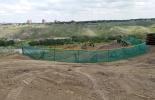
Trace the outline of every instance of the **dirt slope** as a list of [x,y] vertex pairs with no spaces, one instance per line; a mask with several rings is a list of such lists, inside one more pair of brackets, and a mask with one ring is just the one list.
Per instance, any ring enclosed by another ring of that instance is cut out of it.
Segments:
[[73,64],[53,62],[43,61],[37,61],[21,57],[22,59],[16,55],[15,57],[10,57],[3,59],[2,57],[0,60],[0,100],[155,100],[155,49],[151,49],[151,52],[145,55],[140,56],[135,58],[110,63],[88,64]]

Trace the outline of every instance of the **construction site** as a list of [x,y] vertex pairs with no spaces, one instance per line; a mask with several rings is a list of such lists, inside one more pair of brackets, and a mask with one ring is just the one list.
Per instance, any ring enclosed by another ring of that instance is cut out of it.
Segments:
[[0,100],[155,100],[155,10],[155,0],[0,0]]
[[[55,61],[48,59],[34,59],[31,55],[27,56],[20,54],[15,53],[13,54],[1,54],[4,55],[0,57],[0,100],[155,100],[155,46],[153,45],[154,41],[148,35],[147,42],[147,50],[135,56],[130,57],[113,61],[92,63],[92,62],[88,63],[84,62],[84,63],[77,62],[71,63],[65,62]],[[71,61],[70,59],[66,61]],[[91,61],[90,59],[86,61]]]

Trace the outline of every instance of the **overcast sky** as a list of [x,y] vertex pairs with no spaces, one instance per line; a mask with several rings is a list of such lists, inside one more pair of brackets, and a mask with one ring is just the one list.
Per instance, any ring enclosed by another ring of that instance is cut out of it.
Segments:
[[155,0],[0,0],[0,22],[26,22],[27,19],[32,19],[33,22],[38,22],[42,20],[42,19],[46,19],[47,21],[51,21],[58,20],[62,21],[77,20],[75,21],[84,20],[94,20],[123,19],[142,18],[155,18]]

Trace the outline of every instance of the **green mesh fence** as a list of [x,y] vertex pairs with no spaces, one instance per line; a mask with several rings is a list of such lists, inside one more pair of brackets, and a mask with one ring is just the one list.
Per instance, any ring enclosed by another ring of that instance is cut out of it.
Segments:
[[121,39],[121,40],[127,43],[128,44],[133,45],[137,45],[142,43],[142,40],[138,39],[134,38],[136,37],[130,36],[128,36]]
[[146,53],[147,49],[147,47],[145,43],[143,43],[141,44],[135,45],[131,47],[127,48],[123,48],[107,50],[98,50],[94,51],[84,50],[72,50],[56,49],[46,48],[28,47],[23,47],[23,54],[32,57],[33,59],[42,60],[57,61],[61,62],[65,62],[82,63],[88,63],[105,62],[109,62],[118,60],[125,59],[135,56],[140,55]]

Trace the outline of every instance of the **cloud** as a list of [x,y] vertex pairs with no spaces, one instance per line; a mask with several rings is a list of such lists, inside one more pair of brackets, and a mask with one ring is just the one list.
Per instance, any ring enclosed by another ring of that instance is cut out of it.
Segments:
[[44,18],[50,21],[57,20],[87,20],[116,19],[125,19],[136,18],[155,17],[155,15],[153,9],[155,9],[154,0],[4,0],[0,0],[0,22],[8,21],[15,22],[23,22],[27,20],[27,19],[31,19],[34,21],[39,21],[43,18]]
[[11,13],[12,14],[25,13],[32,10],[32,4],[26,0],[19,0],[18,3],[0,3],[0,11],[3,12],[10,14]]

